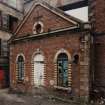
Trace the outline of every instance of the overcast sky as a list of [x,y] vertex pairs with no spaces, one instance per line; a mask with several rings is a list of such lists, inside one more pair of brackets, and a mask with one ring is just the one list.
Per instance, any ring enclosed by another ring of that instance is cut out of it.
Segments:
[[71,14],[70,15],[80,19],[81,20],[85,22],[89,21],[88,20],[88,7],[83,7],[81,8],[80,8],[72,10],[66,11],[67,14]]

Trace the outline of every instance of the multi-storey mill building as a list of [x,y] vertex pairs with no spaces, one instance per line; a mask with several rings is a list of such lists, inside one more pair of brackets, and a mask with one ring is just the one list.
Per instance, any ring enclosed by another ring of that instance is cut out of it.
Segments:
[[9,50],[7,42],[9,40],[12,35],[12,34],[16,27],[20,19],[21,20],[23,16],[23,13],[22,4],[21,0],[0,0],[0,68],[3,70],[4,74],[4,80],[0,82],[2,83],[0,83],[2,86],[0,87],[4,87],[9,85]]

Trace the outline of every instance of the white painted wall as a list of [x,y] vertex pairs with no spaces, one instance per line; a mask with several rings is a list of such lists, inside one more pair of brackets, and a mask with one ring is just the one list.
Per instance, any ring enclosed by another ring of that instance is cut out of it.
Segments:
[[84,7],[76,9],[66,11],[66,13],[79,19],[85,22],[88,22],[88,7]]

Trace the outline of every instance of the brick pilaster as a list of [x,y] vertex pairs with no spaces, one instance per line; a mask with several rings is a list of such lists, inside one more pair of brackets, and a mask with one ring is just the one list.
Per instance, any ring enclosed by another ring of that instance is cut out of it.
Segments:
[[82,37],[84,38],[81,40],[81,47],[82,45],[81,50],[80,65],[80,97],[84,97],[84,98],[88,99],[89,95],[89,76],[90,62],[89,64],[90,58],[90,40],[89,42],[90,38],[90,35],[88,34]]

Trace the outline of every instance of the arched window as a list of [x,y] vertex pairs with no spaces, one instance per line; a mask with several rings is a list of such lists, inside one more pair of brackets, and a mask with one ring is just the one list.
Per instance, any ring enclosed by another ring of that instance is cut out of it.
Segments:
[[57,62],[57,85],[63,87],[68,87],[68,56],[64,53],[62,53],[58,55]]
[[23,79],[24,81],[24,60],[23,56],[20,55],[18,58],[17,62],[17,66],[18,76],[18,80],[22,81]]

